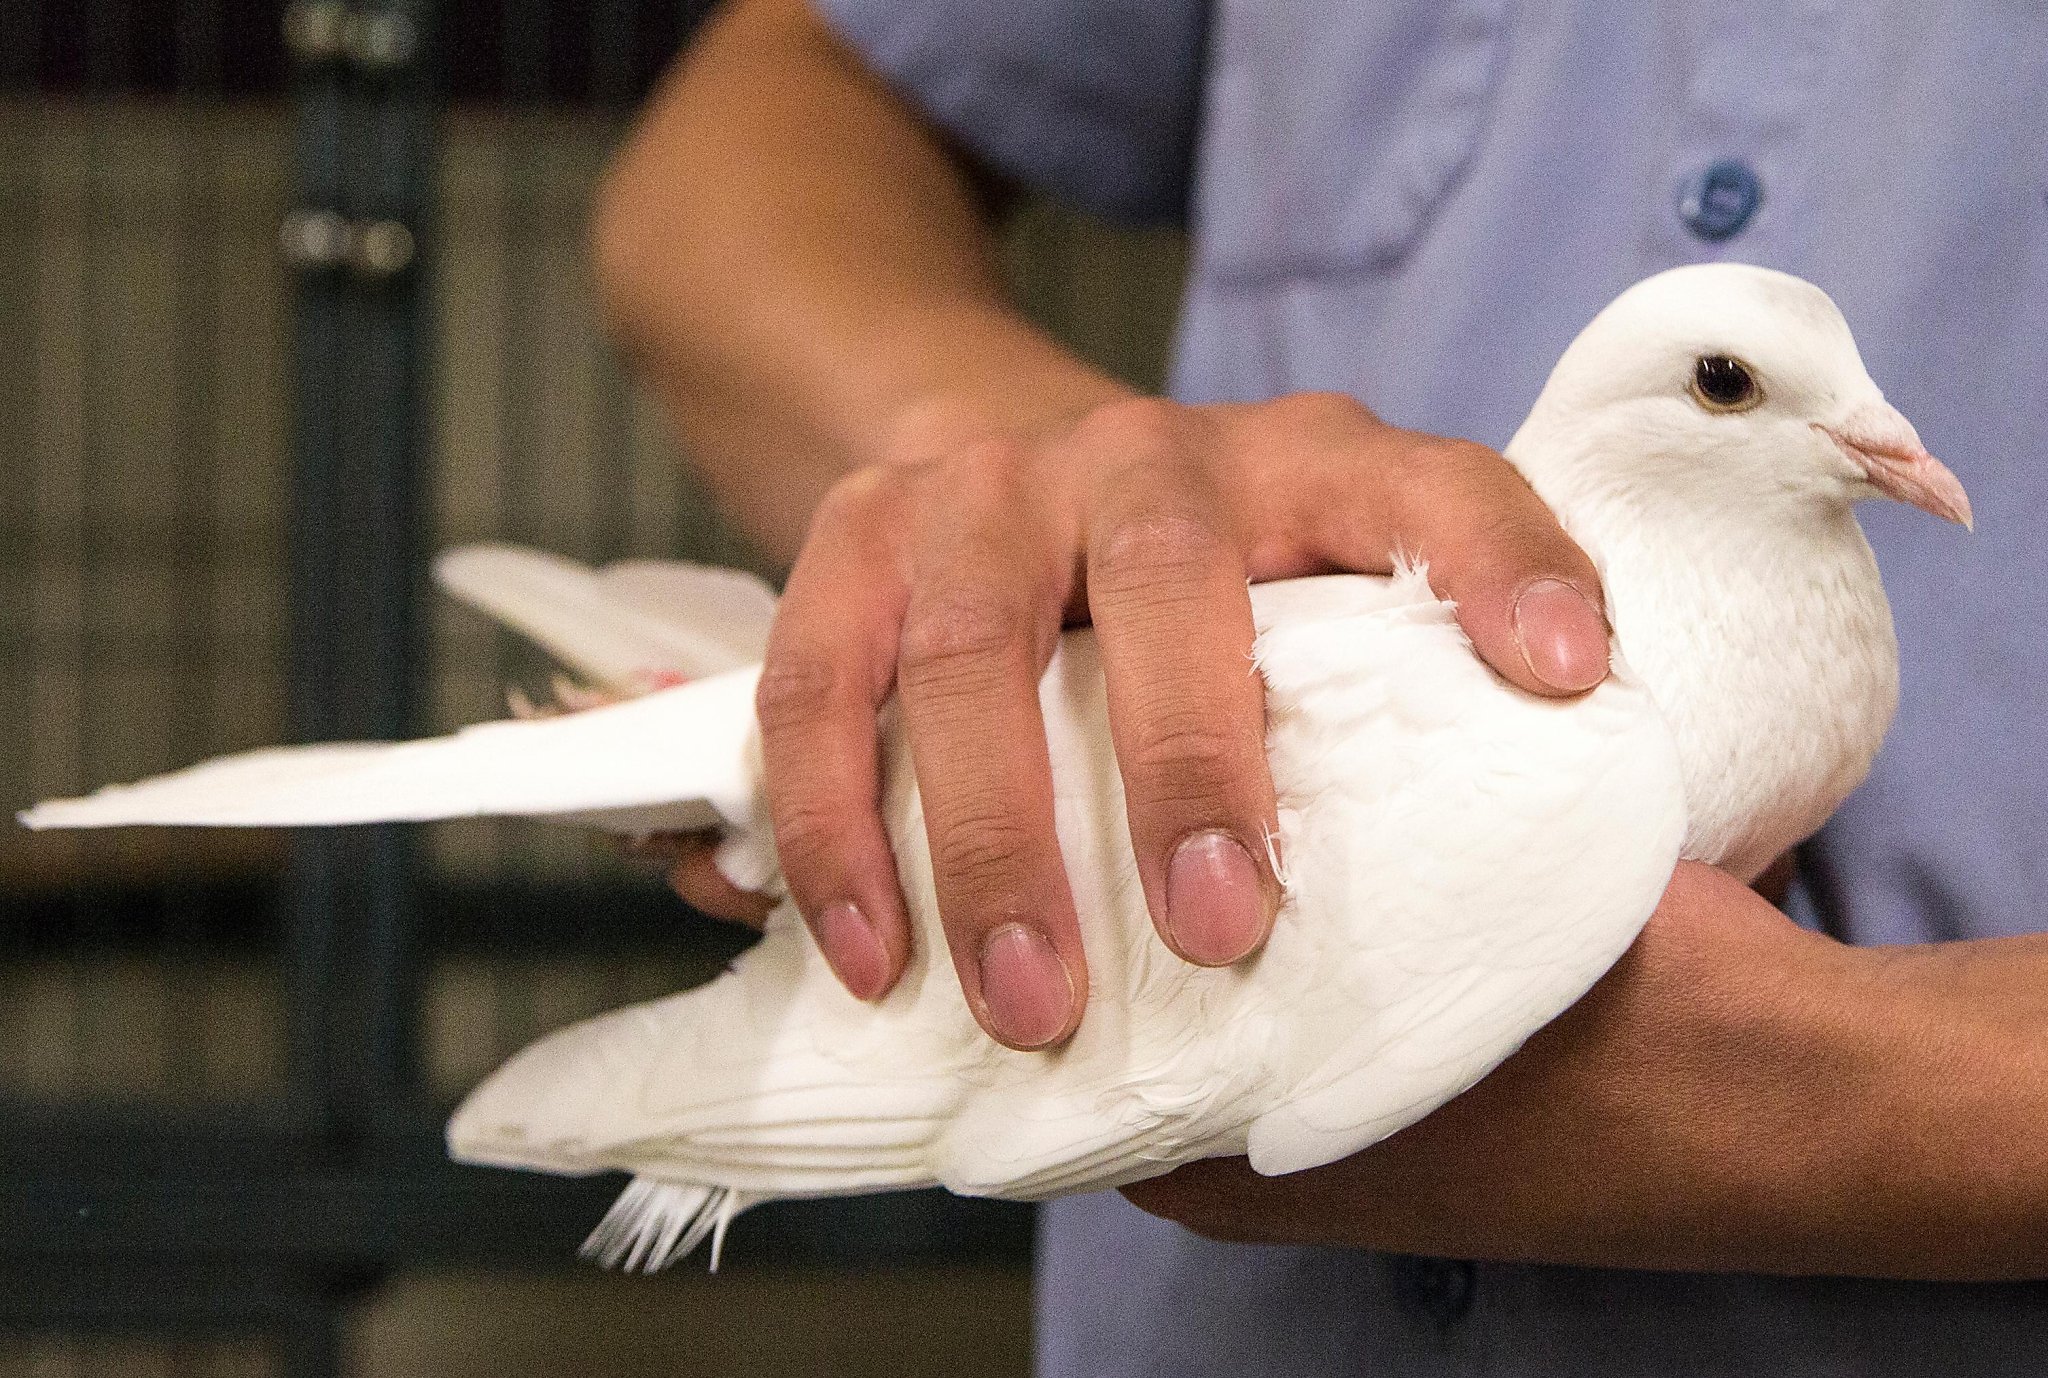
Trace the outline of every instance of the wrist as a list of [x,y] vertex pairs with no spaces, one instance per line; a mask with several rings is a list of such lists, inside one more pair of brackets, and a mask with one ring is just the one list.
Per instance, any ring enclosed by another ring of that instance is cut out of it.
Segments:
[[[1845,945],[1791,926],[1759,923],[1748,928],[1755,942],[1716,978],[1697,968],[1712,996],[1694,1006],[1693,1025],[1709,1052],[1700,1062],[1732,1076],[1719,1099],[1702,1083],[1693,1110],[1709,1128],[1684,1156],[1707,1172],[1700,1198],[1733,1252],[1717,1265],[1771,1271],[1962,1279],[2040,1275],[2048,1220],[2048,1157],[2037,1128],[2048,1116],[2048,1053],[2038,1035],[2041,997],[2014,998],[2008,963],[1985,942],[1871,949]],[[1718,1113],[1749,1127],[1732,1134],[1711,1128]]]
[[1477,1256],[1608,1266],[1780,1272],[1843,1271],[1844,1239],[1859,1235],[1847,1179],[1854,1177],[1865,1146],[1882,1135],[1865,1092],[1883,1059],[1855,1004],[1866,973],[1865,954],[1797,927],[1738,882],[1711,868],[1687,863],[1632,949],[1586,997],[1471,1092],[1416,1127],[1432,1140],[1491,1136],[1515,1144],[1505,1169],[1488,1165],[1487,1180],[1505,1187],[1501,1200],[1478,1213]]
[[1865,1128],[1838,1163],[1845,1196],[1857,1202],[1862,1232],[1881,1241],[1892,1257],[1873,1271],[1954,1278],[2039,1277],[2048,1269],[2048,1151],[2039,1127],[2048,1120],[2048,1052],[2040,1033],[2048,1008],[2038,977],[2048,951],[2038,937],[1857,950],[1852,991],[1860,1035],[1858,1080],[1838,1091],[1839,1103],[1856,1102]]

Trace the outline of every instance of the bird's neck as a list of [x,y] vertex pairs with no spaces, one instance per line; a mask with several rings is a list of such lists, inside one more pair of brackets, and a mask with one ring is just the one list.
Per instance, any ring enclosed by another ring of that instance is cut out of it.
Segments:
[[1674,466],[1653,483],[1612,482],[1524,465],[1525,474],[1601,570],[1622,661],[1646,686],[1675,733],[1690,809],[1687,854],[1748,879],[1819,826],[1867,771],[1897,703],[1897,655],[1891,620],[1872,553],[1847,504],[1786,493],[1732,495],[1669,483]]

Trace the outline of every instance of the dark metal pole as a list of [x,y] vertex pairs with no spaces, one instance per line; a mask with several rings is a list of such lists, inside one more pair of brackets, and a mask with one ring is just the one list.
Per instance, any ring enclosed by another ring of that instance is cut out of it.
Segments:
[[[420,588],[426,332],[423,263],[433,125],[424,50],[425,0],[384,0],[360,7],[300,2],[285,19],[297,57],[299,196],[284,229],[286,251],[301,270],[297,326],[297,401],[293,478],[290,701],[294,734],[302,739],[398,737],[414,728],[421,681]],[[415,867],[410,836],[397,828],[359,828],[304,835],[295,843],[289,945],[292,970],[294,1087],[314,1122],[346,1144],[388,1143],[411,1127],[416,960]]]

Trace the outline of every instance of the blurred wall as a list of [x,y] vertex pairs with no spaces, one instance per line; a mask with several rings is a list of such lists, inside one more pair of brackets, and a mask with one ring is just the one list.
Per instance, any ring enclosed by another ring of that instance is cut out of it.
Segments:
[[[290,282],[272,249],[289,182],[290,129],[282,110],[127,103],[111,105],[0,103],[0,374],[14,403],[0,415],[0,701],[26,705],[33,731],[0,735],[0,798],[12,807],[283,738],[283,548],[290,418]],[[457,114],[445,120],[432,269],[435,368],[432,545],[512,538],[591,560],[655,554],[752,565],[749,548],[708,509],[651,406],[631,390],[597,325],[582,259],[588,193],[619,130],[611,120],[547,113]],[[1176,236],[1112,231],[1044,204],[1018,215],[1007,249],[1021,303],[1090,358],[1148,386],[1161,376],[1181,264]],[[480,619],[441,600],[433,613],[428,724],[434,731],[500,713],[507,676],[538,673]],[[521,834],[512,847],[441,828],[433,852],[442,867],[580,867],[589,853],[564,837]],[[0,845],[0,874],[50,870],[51,859],[23,850],[46,842],[11,831]]]

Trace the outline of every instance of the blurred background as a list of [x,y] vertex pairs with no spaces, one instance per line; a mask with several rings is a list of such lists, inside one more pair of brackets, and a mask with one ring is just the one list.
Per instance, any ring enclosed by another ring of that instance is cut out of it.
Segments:
[[[0,0],[0,704],[0,803],[12,808],[272,741],[414,734],[500,714],[505,684],[544,685],[546,670],[473,616],[432,602],[421,575],[431,549],[491,536],[591,559],[668,554],[760,567],[705,506],[657,418],[622,374],[591,308],[581,243],[590,189],[639,98],[703,17],[697,0]],[[740,936],[687,914],[659,883],[578,834],[503,823],[284,835],[205,832],[34,836],[0,828],[0,1374],[1023,1374],[1028,1362],[1028,1212],[924,1194],[765,1209],[742,1220],[716,1278],[693,1261],[656,1280],[611,1276],[572,1261],[617,1186],[456,1167],[442,1160],[438,1124],[456,1097],[502,1058],[551,1026],[701,980],[736,950]],[[1182,250],[1170,236],[1115,233],[1046,205],[1026,205],[1008,234],[1017,291],[1033,313],[1086,354],[1141,383],[1157,380],[1178,289]]]

